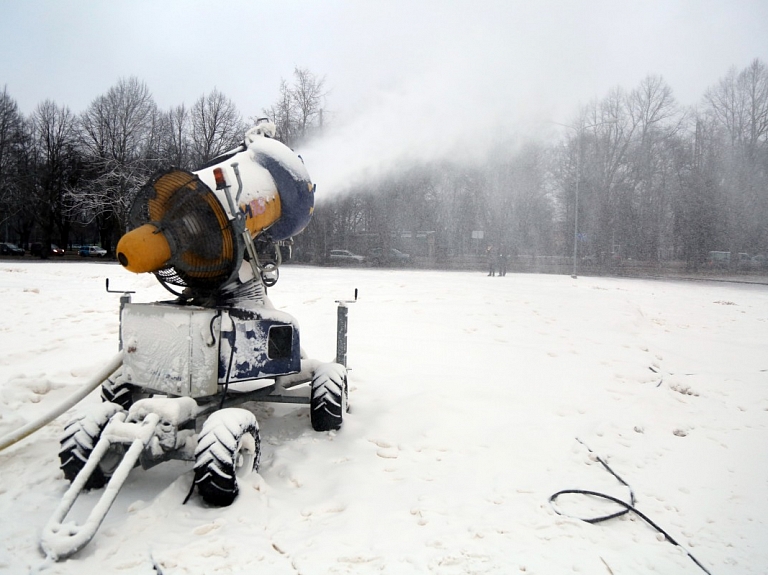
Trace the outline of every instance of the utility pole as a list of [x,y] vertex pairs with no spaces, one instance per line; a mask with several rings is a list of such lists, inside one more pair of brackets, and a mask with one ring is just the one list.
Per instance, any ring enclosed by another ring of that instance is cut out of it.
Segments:
[[557,122],[551,122],[551,123],[573,130],[577,140],[576,163],[576,179],[575,196],[574,219],[574,237],[572,271],[571,278],[577,279],[578,248],[579,234],[579,203],[580,185],[582,180],[583,146],[583,138],[585,130],[615,122],[610,122],[599,122],[594,124],[574,126],[569,124],[564,124]]
[[577,139],[576,168],[576,179],[574,215],[574,234],[572,271],[571,278],[577,279],[578,244],[579,226],[578,216],[579,214],[579,199],[580,185],[582,177],[581,169],[582,159],[582,142],[584,129],[593,126],[574,126],[569,124],[565,124],[557,122],[551,122],[551,123],[573,130]]
[[579,209],[579,197],[580,183],[582,178],[581,169],[582,139],[582,135],[579,130],[578,137],[578,145],[576,161],[576,175],[577,179],[576,184],[575,198],[574,233],[573,258],[573,268],[571,277],[577,280],[578,243],[578,233],[579,225],[578,221]]

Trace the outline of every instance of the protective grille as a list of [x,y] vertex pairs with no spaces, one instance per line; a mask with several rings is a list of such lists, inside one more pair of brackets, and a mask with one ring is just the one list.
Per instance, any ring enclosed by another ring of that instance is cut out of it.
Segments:
[[223,208],[209,188],[195,174],[175,168],[155,175],[137,196],[129,213],[129,225],[132,229],[151,222],[161,230],[170,245],[172,255],[167,266],[155,273],[159,280],[173,285],[213,290],[221,286],[231,275],[238,263],[237,249],[233,232]]

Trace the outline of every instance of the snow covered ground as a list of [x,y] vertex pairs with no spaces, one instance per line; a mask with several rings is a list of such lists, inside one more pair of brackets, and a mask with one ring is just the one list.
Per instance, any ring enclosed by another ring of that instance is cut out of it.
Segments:
[[[0,573],[91,574],[114,573],[167,574],[258,573],[522,574],[703,574],[687,555],[633,515],[594,525],[554,513],[549,495],[566,488],[599,490],[628,501],[628,491],[595,460],[599,455],[633,488],[638,506],[715,575],[765,574],[768,567],[768,286],[517,274],[495,279],[479,273],[283,267],[281,281],[269,293],[276,306],[295,315],[302,327],[302,345],[312,357],[331,360],[335,352],[335,301],[360,289],[360,300],[350,308],[351,412],[339,433],[313,433],[307,407],[262,405],[253,407],[262,428],[262,470],[243,481],[241,494],[230,508],[209,508],[196,496],[182,506],[192,479],[191,464],[170,461],[146,472],[135,468],[93,542],[71,560],[45,566],[38,535],[68,486],[58,468],[58,438],[68,417],[63,416],[33,436],[0,453]],[[169,298],[152,276],[133,276],[113,263],[0,262],[0,436],[58,405],[116,353],[118,338],[118,295],[104,292],[105,277],[114,289],[136,289],[135,302]],[[601,514],[609,504],[565,495],[556,502],[561,510],[581,516]],[[83,494],[73,513],[81,518],[100,493]],[[72,412],[99,401],[96,392]]]

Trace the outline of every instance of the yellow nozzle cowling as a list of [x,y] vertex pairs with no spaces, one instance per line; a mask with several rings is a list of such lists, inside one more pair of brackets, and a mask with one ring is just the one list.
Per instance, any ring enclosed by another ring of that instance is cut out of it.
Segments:
[[128,270],[135,273],[154,272],[163,268],[171,257],[171,250],[167,240],[161,231],[154,225],[150,223],[141,226],[125,234],[119,241],[116,249],[118,261]]

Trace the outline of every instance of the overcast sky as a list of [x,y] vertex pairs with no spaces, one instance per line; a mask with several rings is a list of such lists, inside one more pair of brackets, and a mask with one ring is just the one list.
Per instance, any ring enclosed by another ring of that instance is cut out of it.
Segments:
[[[290,79],[294,66],[305,67],[327,80],[329,117],[354,124],[353,134],[377,132],[395,134],[437,154],[446,153],[445,141],[464,134],[541,121],[567,122],[579,105],[603,96],[613,87],[634,88],[648,74],[662,75],[681,104],[692,105],[733,66],[741,70],[757,57],[768,64],[768,0],[472,0],[360,0],[272,1],[118,0],[84,1],[0,0],[0,82],[26,115],[46,98],[80,112],[123,77],[135,76],[146,83],[161,109],[192,102],[215,87],[234,101],[245,118],[256,115],[275,101],[281,78]],[[358,145],[355,149],[369,155],[382,150]]]

